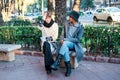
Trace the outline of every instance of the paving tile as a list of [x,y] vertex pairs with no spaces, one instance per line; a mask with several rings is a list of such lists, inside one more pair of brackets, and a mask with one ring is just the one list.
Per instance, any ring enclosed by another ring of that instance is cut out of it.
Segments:
[[7,67],[7,65],[3,62],[1,60],[0,65],[0,69]]
[[51,71],[53,72],[49,75],[47,75],[45,70],[44,63],[44,57],[36,56],[19,55],[16,55],[16,60],[11,62],[2,62],[1,60],[0,65],[0,80],[119,80],[120,78],[120,64],[106,63],[96,62],[86,61],[82,61],[79,63],[79,67],[75,68],[77,69],[72,69],[72,72],[70,77],[65,77],[65,68],[59,68],[59,70],[55,71]]

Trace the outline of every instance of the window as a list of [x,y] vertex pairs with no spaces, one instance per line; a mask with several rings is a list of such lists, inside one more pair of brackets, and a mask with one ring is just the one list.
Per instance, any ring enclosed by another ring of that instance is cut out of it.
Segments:
[[101,13],[102,11],[102,9],[99,9],[95,12]]
[[118,0],[111,0],[111,2],[118,2]]

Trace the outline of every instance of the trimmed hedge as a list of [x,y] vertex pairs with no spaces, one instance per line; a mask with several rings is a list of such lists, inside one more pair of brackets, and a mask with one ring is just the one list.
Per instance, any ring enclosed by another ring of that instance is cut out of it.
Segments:
[[[118,54],[119,51],[120,53],[119,49],[120,51],[120,27],[113,27],[99,26],[95,27],[91,26],[86,26],[85,28],[85,32],[83,38],[82,37],[82,42],[84,45],[84,47],[89,48],[90,48],[89,53],[93,53],[91,54],[97,53],[101,55],[109,56],[108,48],[110,51],[110,53],[114,54]],[[108,41],[109,39],[109,43]]]
[[[84,28],[85,31],[82,39],[81,42],[83,45],[83,46],[87,48],[87,49],[90,48],[90,50],[88,50],[88,53],[93,54],[97,54],[95,53],[102,55],[108,56],[108,48],[109,48],[111,53],[116,55],[119,54],[120,46],[120,27],[113,27],[99,26],[95,27],[88,25]],[[4,27],[0,27],[0,43],[5,43],[20,44],[24,47],[29,46],[34,46],[36,49],[39,48],[39,39],[42,34],[40,30],[36,27],[30,27],[12,26],[7,27],[3,26]],[[59,27],[59,36],[60,38],[60,35],[62,31],[63,27]],[[110,37],[110,41],[108,44],[108,35]],[[110,47],[107,46],[111,45],[110,46]],[[59,37],[58,39],[59,41]]]
[[27,20],[15,19],[7,22],[6,21],[6,26],[31,26],[31,25],[30,21]]
[[10,44],[8,43],[13,44],[20,44],[24,47],[29,47],[31,45],[35,47],[36,49],[39,45],[38,46],[39,40],[39,39],[42,34],[40,30],[36,27],[25,27],[17,26],[13,26],[9,27],[11,26],[7,27],[3,26],[4,27],[0,27],[0,41],[1,45],[3,43]]

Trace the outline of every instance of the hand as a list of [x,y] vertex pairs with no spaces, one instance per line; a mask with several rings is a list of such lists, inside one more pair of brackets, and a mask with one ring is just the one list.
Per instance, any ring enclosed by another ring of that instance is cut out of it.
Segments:
[[44,22],[43,20],[40,20],[38,24],[40,28],[41,26],[42,28],[42,26]]
[[60,43],[63,44],[64,40],[60,40]]

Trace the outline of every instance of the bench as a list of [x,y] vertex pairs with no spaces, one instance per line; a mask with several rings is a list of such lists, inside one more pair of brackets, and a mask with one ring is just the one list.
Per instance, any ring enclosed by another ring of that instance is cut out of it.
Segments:
[[[75,69],[76,68],[79,66],[79,62],[78,64],[76,57],[76,53],[74,51],[70,57],[71,68]],[[60,64],[61,69],[62,68],[66,67],[65,66],[63,57]],[[55,60],[56,59],[56,55],[54,53],[53,55],[53,59]],[[83,48],[84,52],[86,52],[86,48]]]
[[14,51],[21,48],[21,45],[11,44],[0,44],[0,61],[11,61],[15,60],[15,55]]
[[[76,55],[75,51],[74,54],[73,52],[70,58],[71,68],[75,69],[76,68],[78,67],[78,63],[76,57],[75,53]],[[60,65],[61,68],[64,68],[65,67],[64,58],[62,58]],[[53,54],[53,59],[56,60],[56,54]]]

